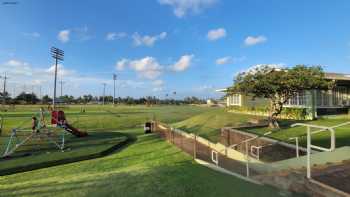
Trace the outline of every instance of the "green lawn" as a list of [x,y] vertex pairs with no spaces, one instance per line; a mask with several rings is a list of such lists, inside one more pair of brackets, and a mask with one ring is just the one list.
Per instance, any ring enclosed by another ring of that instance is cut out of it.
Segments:
[[[195,133],[214,142],[218,142],[220,135],[220,128],[227,126],[236,126],[242,123],[244,123],[252,119],[258,119],[263,117],[256,117],[258,116],[244,114],[227,112],[223,109],[217,109],[197,115],[183,121],[173,124],[174,127],[191,133]],[[299,122],[324,126],[332,126],[350,121],[350,115],[340,115],[338,116],[333,116],[325,117],[312,121],[300,121],[282,120],[280,121],[281,129],[272,133],[269,137],[284,141],[291,143],[295,142],[290,140],[288,138],[299,136],[306,136],[306,127],[300,127],[290,128],[291,124]],[[336,133],[336,147],[346,146],[350,146],[350,125],[349,125],[335,129]],[[330,137],[329,132],[321,132],[323,133],[316,134],[312,136],[312,142],[313,144],[325,147],[329,147]],[[245,131],[259,134],[263,134],[272,130],[266,127],[267,128],[262,128],[244,129]],[[306,137],[301,137],[301,145],[305,146],[306,142]]]
[[[118,132],[106,132],[140,127],[148,120],[159,117],[164,122],[172,121],[173,122],[179,120],[179,118],[188,118],[203,111],[212,110],[209,108],[203,108],[188,106],[161,106],[152,107],[140,106],[100,106],[92,105],[84,106],[85,112],[81,114],[81,106],[75,105],[64,108],[68,121],[80,130],[87,131],[90,135],[85,138],[76,138],[70,134],[66,134],[66,149],[63,153],[58,150],[56,146],[49,142],[43,137],[34,139],[17,150],[10,159],[1,159],[0,172],[10,168],[19,167],[47,162],[58,161],[65,159],[72,159],[84,156],[96,154],[112,147],[125,140],[127,138]],[[29,131],[18,132],[20,140],[24,140],[31,133],[29,128],[31,123],[31,116],[36,114],[39,119],[37,111],[41,106],[23,106],[27,111],[25,111],[18,106],[11,111],[4,113],[5,118],[4,125],[4,131],[0,138],[0,157],[4,153],[9,139],[10,132],[11,128],[28,129]],[[56,132],[54,137],[56,142],[60,143],[62,132]],[[49,113],[45,113],[46,117],[46,122],[50,122],[50,117]],[[52,129],[55,130],[64,130],[62,129]]]
[[258,119],[262,117],[250,115],[243,114],[239,114],[227,112],[223,109],[216,109],[211,111],[197,115],[183,121],[173,124],[174,128],[178,128],[191,133],[195,133],[214,142],[218,142],[220,135],[220,129],[223,127],[230,127],[237,126],[248,121],[252,119]]
[[[213,110],[213,108],[189,106],[155,106],[151,107],[141,106],[127,106],[123,105],[115,107],[108,105],[104,106],[92,105],[83,106],[77,105],[72,105],[64,109],[68,121],[78,128],[85,130],[101,130],[105,129],[109,130],[114,129],[126,129],[138,127],[145,122],[154,118],[166,123],[177,122],[191,117],[200,113]],[[16,106],[15,111],[9,111],[2,114],[5,116],[4,127],[4,133],[9,133],[12,128],[30,128],[31,120],[31,115],[38,115],[40,106],[34,106],[30,105],[23,108],[29,111],[24,111],[20,106]],[[81,113],[82,106],[85,110],[85,113]],[[49,120],[49,114],[46,114],[48,122]]]
[[[131,107],[123,106],[115,108],[107,106],[87,109],[85,114],[79,114],[79,107],[71,107],[65,111],[69,113],[68,118],[75,126],[88,130],[93,129],[100,132],[112,129],[135,137],[136,141],[120,151],[105,157],[22,173],[0,177],[0,196],[119,196],[258,196],[280,196],[280,191],[266,186],[259,186],[228,175],[216,172],[193,162],[192,158],[184,153],[174,146],[160,139],[156,134],[144,135],[141,126],[147,120],[154,118],[166,123],[173,123],[181,121],[202,113],[213,113],[218,109],[187,106],[162,106],[151,107],[137,106]],[[15,117],[6,119],[5,126],[10,127],[16,126],[18,120],[24,117]],[[7,114],[16,113],[30,118],[31,113],[23,112],[10,112]]]
[[193,162],[191,157],[185,154],[172,145],[162,140],[154,134],[148,135],[143,135],[141,129],[125,131],[126,133],[137,135],[137,142],[131,145],[120,152],[103,158],[74,163],[35,171],[8,176],[0,177],[0,196],[73,196],[253,196],[279,196],[279,192],[272,188],[264,186],[260,186],[246,182],[234,177],[216,172]]
[[[116,132],[105,132],[89,132],[89,136],[82,138],[77,138],[71,135],[66,134],[65,139],[65,149],[63,153],[53,144],[43,138],[36,138],[24,145],[18,148],[16,152],[9,158],[1,159],[0,162],[0,175],[8,169],[15,168],[25,168],[29,165],[38,164],[48,162],[60,161],[64,159],[68,159],[74,162],[74,158],[86,157],[103,152],[117,145],[122,142],[128,139],[124,134]],[[1,147],[5,148],[8,141],[8,137],[2,136],[0,139],[0,143]],[[55,137],[56,142],[61,143],[61,138]],[[22,141],[25,137],[21,137]]]
[[[302,137],[300,142],[302,146],[306,146],[306,127],[297,127],[291,128],[291,124],[296,122],[300,122],[317,125],[324,126],[333,126],[350,121],[350,116],[346,115],[341,115],[335,116],[324,117],[317,120],[311,121],[281,121],[281,129],[273,132],[270,137],[280,140],[285,141],[292,143],[295,141],[290,141],[289,138],[294,137]],[[335,129],[336,135],[336,146],[339,147],[346,146],[350,146],[350,123],[349,125],[341,127]],[[330,132],[322,132],[312,136],[312,143],[316,145],[321,146],[328,148],[330,147]],[[245,131],[261,134],[271,131],[271,129],[267,128],[256,128],[254,129],[248,129]]]

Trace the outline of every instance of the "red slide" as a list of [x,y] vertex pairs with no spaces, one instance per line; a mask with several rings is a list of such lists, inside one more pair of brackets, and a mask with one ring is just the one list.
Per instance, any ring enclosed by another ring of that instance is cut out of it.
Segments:
[[65,127],[65,130],[73,134],[74,136],[79,137],[86,137],[88,134],[86,132],[80,131],[74,127],[70,125],[67,123],[66,122],[64,129]]

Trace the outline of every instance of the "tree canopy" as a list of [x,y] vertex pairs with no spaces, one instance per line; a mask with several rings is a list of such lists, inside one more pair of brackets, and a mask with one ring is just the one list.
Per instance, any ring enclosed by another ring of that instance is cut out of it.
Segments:
[[295,96],[300,92],[304,90],[323,89],[328,89],[332,87],[333,83],[325,79],[325,74],[320,66],[311,66],[311,67],[300,65],[290,68],[277,68],[267,65],[263,65],[242,73],[238,74],[234,81],[234,85],[228,90],[229,94],[235,93],[239,93],[252,96],[253,98],[257,97],[270,99],[270,127],[278,127],[277,117],[282,111],[283,105],[290,99]]

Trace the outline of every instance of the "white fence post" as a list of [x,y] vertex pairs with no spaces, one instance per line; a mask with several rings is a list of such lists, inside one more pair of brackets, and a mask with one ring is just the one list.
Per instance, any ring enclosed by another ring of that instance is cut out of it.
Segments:
[[307,126],[307,178],[310,179],[311,179],[311,160],[310,162],[311,156],[311,131],[310,126]]
[[248,145],[248,141],[246,141],[246,176],[249,177],[250,176],[249,169],[249,154]]

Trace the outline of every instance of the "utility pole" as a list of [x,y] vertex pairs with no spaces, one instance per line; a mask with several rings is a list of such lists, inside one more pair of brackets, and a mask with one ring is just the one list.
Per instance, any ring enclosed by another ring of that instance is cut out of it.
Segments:
[[55,110],[56,94],[57,77],[57,69],[58,63],[59,61],[63,61],[64,60],[63,56],[64,58],[64,51],[54,47],[52,47],[51,50],[51,55],[55,60],[55,65],[54,82],[54,88],[53,105],[53,110]]
[[115,74],[113,74],[114,86],[114,90],[113,101],[113,105],[115,105],[116,90],[116,85],[117,75]]
[[106,83],[103,83],[103,105],[105,105],[105,93]]
[[6,94],[5,96],[6,92],[6,83],[8,78],[6,74],[6,72],[3,77],[1,75],[0,78],[3,78],[4,79],[3,86],[3,99],[2,103],[3,107],[4,108],[6,104]]

